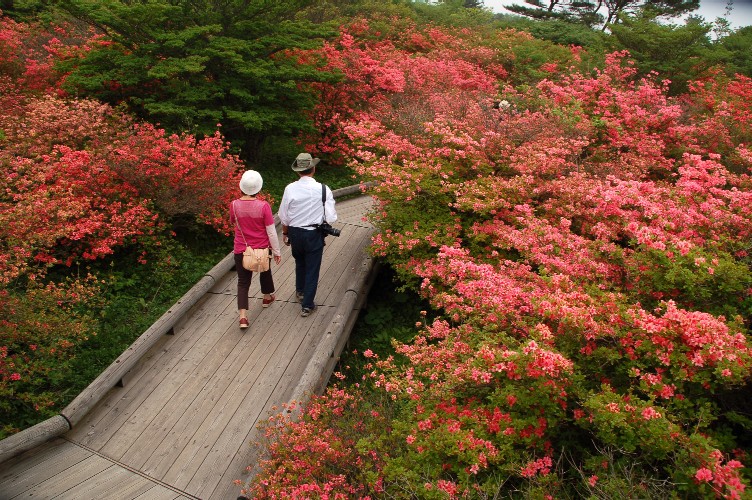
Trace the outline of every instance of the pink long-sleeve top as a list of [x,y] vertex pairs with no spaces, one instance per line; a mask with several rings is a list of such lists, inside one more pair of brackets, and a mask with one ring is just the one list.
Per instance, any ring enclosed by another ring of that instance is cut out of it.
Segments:
[[253,248],[272,248],[274,255],[280,255],[280,249],[271,208],[268,202],[260,200],[248,200],[238,199],[232,202],[230,213],[230,219],[235,228],[234,246],[233,253],[242,253],[246,247],[246,243]]

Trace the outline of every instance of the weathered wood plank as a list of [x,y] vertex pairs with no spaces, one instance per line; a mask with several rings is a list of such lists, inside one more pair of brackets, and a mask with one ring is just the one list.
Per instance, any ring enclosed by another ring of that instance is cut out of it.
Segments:
[[134,500],[173,500],[192,499],[196,497],[182,495],[168,488],[156,484],[154,487],[134,498]]
[[149,491],[158,495],[162,489],[168,498],[188,498],[164,486],[95,454],[73,443],[57,438],[30,453],[21,455],[6,463],[7,468],[0,477],[0,499],[5,500],[27,498],[52,498],[76,500],[94,498],[108,498],[131,499]]
[[[252,307],[249,316],[251,323],[249,329],[245,331],[239,330],[236,325],[237,318],[234,309],[226,312],[227,322],[215,323],[209,327],[222,331],[222,337],[215,347],[206,354],[196,372],[191,375],[191,383],[181,387],[180,396],[171,399],[150,429],[139,437],[132,448],[138,453],[138,449],[144,449],[146,453],[126,457],[127,462],[155,477],[161,477],[160,467],[167,468],[190,440],[201,421],[219,401],[225,398],[224,394],[237,376],[244,364],[243,358],[262,357],[257,339],[253,334],[260,329],[266,328],[274,321],[276,304],[264,311],[258,303],[258,311]],[[205,331],[199,335],[211,335]],[[144,444],[152,444],[148,448],[144,448]]]
[[57,464],[63,465],[62,470],[23,492],[23,498],[48,498],[56,493],[63,492],[95,476],[112,465],[111,462],[91,453],[89,456],[72,464],[64,462],[57,462]]
[[[274,413],[280,411],[283,403],[289,401],[293,390],[309,361],[311,353],[315,351],[316,344],[326,325],[330,322],[331,314],[326,314],[308,331],[307,338],[303,340],[298,352],[293,356],[284,372],[273,389],[262,409],[259,405],[253,409],[258,413],[248,417],[255,416],[254,426],[246,426],[248,433],[242,441],[244,443],[229,463],[226,468],[223,480],[217,483],[216,489],[205,497],[218,499],[233,498],[238,495],[239,487],[231,482],[237,479],[244,482],[248,480],[249,475],[246,467],[256,461],[257,450],[249,444],[255,442],[259,435],[258,424],[266,420]],[[248,400],[258,400],[257,394],[248,394]],[[334,308],[323,306],[327,309]]]
[[[198,429],[210,415],[212,409],[220,398],[224,399],[230,397],[224,393],[234,386],[253,383],[252,374],[242,375],[247,371],[263,366],[260,362],[274,350],[275,345],[281,342],[285,331],[285,325],[280,323],[275,313],[282,305],[276,303],[259,315],[251,315],[251,325],[247,332],[242,333],[233,329],[234,334],[242,336],[243,342],[238,344],[237,351],[232,357],[227,357],[225,368],[217,373],[199,396],[195,398],[188,410],[182,415],[169,432],[169,439],[158,446],[143,466],[143,470],[156,477],[162,477],[176,460],[175,455],[181,454],[190,441],[196,441],[196,446],[201,445],[195,437]],[[274,336],[260,334],[274,326],[278,328],[278,334]],[[201,443],[206,436],[201,435]],[[169,460],[164,459],[169,456]]]
[[129,382],[123,387],[116,387],[110,390],[100,402],[66,437],[71,440],[92,448],[98,450],[103,446],[115,431],[139,403],[149,394],[149,390],[144,388],[141,379],[155,365],[159,363],[168,356],[179,356],[178,352],[182,349],[188,350],[185,344],[196,341],[189,335],[182,335],[186,331],[177,327],[175,335],[169,336],[165,335],[148,353],[144,355],[129,373]]
[[132,478],[134,475],[140,479],[144,479],[128,470],[110,463],[108,467],[104,469],[100,472],[73,485],[69,488],[64,490],[58,490],[59,496],[70,498],[98,498],[93,495],[100,495],[105,492],[102,489],[102,485],[109,485],[113,488],[109,492],[110,495],[117,491],[115,488],[119,485],[121,480]]
[[233,263],[231,253],[211,270],[175,304],[165,313],[148,329],[119,357],[106,369],[61,412],[74,428],[84,417],[101,399],[140,359],[159,339],[163,335],[173,327],[177,322],[213,285],[216,280],[214,276],[224,274]]
[[191,375],[199,368],[199,375],[216,371],[217,365],[204,364],[206,353],[212,352],[221,342],[221,336],[219,332],[226,329],[235,324],[236,319],[225,314],[229,306],[224,302],[225,312],[210,322],[221,325],[217,330],[209,329],[204,331],[213,333],[200,335],[194,330],[191,335],[199,340],[181,357],[171,361],[171,365],[168,371],[156,370],[155,374],[150,374],[150,387],[156,382],[153,389],[137,408],[101,449],[103,453],[125,463],[130,462],[123,458],[143,432],[147,432],[154,423],[156,416],[162,411],[173,396],[179,393],[182,386],[192,379]]
[[57,437],[52,441],[30,453],[23,454],[4,464],[4,471],[0,477],[0,492],[2,492],[2,498],[12,498],[28,490],[50,478],[74,464],[89,457],[91,453],[77,446],[71,444]]
[[[244,444],[243,439],[251,422],[257,418],[258,413],[265,403],[279,376],[289,362],[289,358],[297,351],[312,329],[324,321],[325,316],[313,321],[307,321],[299,316],[297,304],[287,304],[278,316],[292,319],[282,328],[272,332],[271,341],[268,335],[260,338],[259,342],[267,342],[266,355],[253,364],[245,364],[242,376],[232,386],[232,390],[221,402],[214,406],[196,431],[196,436],[201,435],[210,446],[201,446],[194,444],[186,448],[162,480],[187,491],[194,492],[187,486],[200,469],[200,476],[216,476],[203,465],[208,454],[225,453],[232,449],[231,457]],[[247,430],[239,437],[234,429],[227,427],[234,417]],[[219,445],[216,440],[222,440],[225,444]]]
[[[100,451],[117,435],[126,442],[131,438],[120,435],[121,429],[141,423],[145,425],[138,413],[140,407],[147,399],[151,398],[163,380],[194,348],[197,343],[210,343],[214,339],[194,334],[196,328],[204,324],[210,324],[219,318],[223,309],[229,306],[231,299],[226,297],[209,295],[201,303],[196,310],[198,314],[191,326],[179,329],[174,336],[169,336],[160,352],[151,357],[145,356],[139,374],[130,385],[124,388],[113,388],[100,407],[96,408],[79,429],[75,429],[69,434],[69,438],[94,449]],[[100,411],[105,414],[99,416]]]
[[199,469],[185,489],[207,499],[222,481],[231,482],[242,477],[244,467],[247,463],[235,470],[227,468],[239,452],[245,454],[248,447],[249,421],[253,420],[254,424],[263,418],[267,417],[272,406],[284,400],[273,397],[280,388],[284,392],[287,387],[280,387],[280,381],[288,370],[297,366],[296,360],[300,358],[307,359],[320,332],[330,320],[329,314],[322,314],[316,317],[304,318],[297,317],[296,321],[309,328],[300,327],[301,334],[304,330],[306,334],[292,341],[290,331],[285,335],[283,343],[260,371],[263,377],[259,377],[251,387],[251,392],[241,399],[241,403],[221,433],[216,434],[216,442],[204,459]]
[[[163,489],[168,489],[163,486],[156,483],[140,475],[118,466],[118,470],[104,482],[100,482],[97,486],[86,491],[86,494],[82,494],[77,490],[70,490],[66,493],[66,497],[79,499],[86,498],[94,499],[115,498],[126,500],[133,499],[146,492],[156,487]],[[85,486],[88,484],[83,482],[81,486]]]

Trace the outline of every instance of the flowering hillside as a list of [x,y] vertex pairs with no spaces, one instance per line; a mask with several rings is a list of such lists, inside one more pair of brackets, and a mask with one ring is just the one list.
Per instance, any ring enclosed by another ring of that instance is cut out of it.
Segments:
[[381,360],[368,350],[371,372],[355,384],[338,384],[306,405],[298,421],[274,416],[268,428],[270,454],[250,490],[258,498],[485,498],[515,496],[538,498],[666,498],[671,496],[742,498],[749,480],[745,467],[749,448],[752,290],[750,250],[752,226],[752,79],[717,76],[692,83],[690,93],[669,99],[665,85],[637,78],[629,53],[611,53],[601,69],[586,72],[580,49],[555,50],[535,68],[545,78],[514,85],[515,57],[531,38],[516,32],[478,33],[399,25],[399,38],[356,20],[322,55],[347,78],[343,84],[325,88],[317,122],[322,125],[321,151],[342,151],[363,178],[376,181],[373,253],[388,262],[440,312],[439,319],[419,326],[414,342],[396,346],[396,356]]

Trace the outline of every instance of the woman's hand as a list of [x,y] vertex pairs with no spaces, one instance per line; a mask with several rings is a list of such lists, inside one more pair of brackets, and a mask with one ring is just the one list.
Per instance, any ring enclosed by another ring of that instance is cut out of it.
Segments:
[[275,263],[278,265],[280,264],[281,260],[281,255],[275,255],[274,258]]

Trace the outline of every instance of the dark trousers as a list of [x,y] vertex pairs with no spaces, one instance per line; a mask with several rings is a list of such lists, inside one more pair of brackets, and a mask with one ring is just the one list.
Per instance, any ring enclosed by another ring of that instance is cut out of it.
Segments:
[[315,308],[314,298],[316,294],[324,246],[324,238],[318,230],[309,230],[293,227],[289,227],[288,233],[292,254],[295,260],[296,282],[296,291],[303,293],[302,308]]
[[[248,309],[249,301],[249,290],[253,273],[245,269],[242,265],[243,253],[234,253],[235,266],[238,274],[237,299],[238,309]],[[270,270],[259,273],[259,277],[262,294],[269,294],[274,293],[275,289],[270,266]]]

